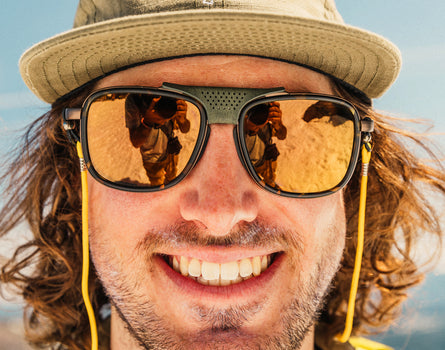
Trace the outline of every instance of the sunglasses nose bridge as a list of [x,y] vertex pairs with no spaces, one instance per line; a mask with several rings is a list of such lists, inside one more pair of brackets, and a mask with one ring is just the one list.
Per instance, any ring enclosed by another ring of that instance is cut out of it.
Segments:
[[247,103],[252,100],[266,95],[272,93],[283,92],[285,88],[262,89],[240,88],[186,86],[167,83],[164,83],[162,87],[182,93],[186,93],[190,96],[199,101],[206,112],[207,122],[209,125],[214,124],[230,124],[237,125],[240,118],[240,112]]

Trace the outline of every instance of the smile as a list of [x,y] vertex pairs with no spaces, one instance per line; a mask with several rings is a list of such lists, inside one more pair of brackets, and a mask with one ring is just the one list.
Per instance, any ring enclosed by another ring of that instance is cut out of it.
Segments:
[[174,271],[203,285],[218,286],[226,286],[239,283],[250,278],[260,276],[270,266],[274,259],[275,254],[257,256],[220,264],[182,256],[177,256],[165,255],[164,259]]

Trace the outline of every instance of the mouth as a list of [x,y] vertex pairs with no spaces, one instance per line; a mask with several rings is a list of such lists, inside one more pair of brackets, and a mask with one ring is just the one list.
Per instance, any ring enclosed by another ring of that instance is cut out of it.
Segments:
[[176,272],[189,279],[193,280],[201,285],[221,287],[237,284],[250,279],[254,277],[258,277],[268,270],[280,253],[273,253],[271,254],[251,257],[223,263],[217,263],[205,261],[196,258],[174,255],[161,255],[162,259]]

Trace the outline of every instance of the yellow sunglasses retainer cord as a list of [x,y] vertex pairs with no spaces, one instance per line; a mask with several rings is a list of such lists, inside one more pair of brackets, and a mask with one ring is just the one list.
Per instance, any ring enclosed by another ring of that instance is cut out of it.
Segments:
[[88,315],[91,333],[91,350],[98,350],[98,338],[96,321],[93,308],[89,296],[88,290],[89,268],[89,248],[88,225],[88,196],[87,173],[87,168],[84,159],[82,149],[80,142],[76,142],[76,147],[80,162],[82,197],[82,253],[83,257],[82,270],[82,280],[81,284],[82,288],[82,294],[84,302]]
[[364,242],[364,229],[366,204],[368,173],[368,169],[371,156],[371,143],[366,140],[362,146],[362,168],[360,190],[359,210],[358,223],[357,244],[354,268],[351,285],[344,331],[341,335],[337,335],[335,338],[338,342],[344,343],[348,341],[352,332],[355,304],[360,274]]
[[[368,142],[362,146],[362,169],[360,193],[357,246],[356,252],[355,263],[352,279],[344,332],[336,337],[336,340],[343,343],[348,341],[352,331],[354,312],[362,259],[364,240],[364,227],[367,189],[368,169],[371,156],[371,144]],[[88,199],[87,168],[83,156],[82,148],[80,142],[76,142],[76,146],[78,155],[80,160],[81,174],[82,198],[82,241],[83,253],[82,276],[82,295],[89,319],[91,334],[92,350],[98,350],[98,338],[96,321],[93,308],[89,297],[88,288],[89,264],[89,248],[88,225]]]

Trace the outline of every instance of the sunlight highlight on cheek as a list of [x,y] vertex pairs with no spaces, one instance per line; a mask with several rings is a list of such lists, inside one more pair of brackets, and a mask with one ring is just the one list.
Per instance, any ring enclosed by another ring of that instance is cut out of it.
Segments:
[[343,196],[341,192],[323,197],[311,199],[282,199],[283,205],[283,212],[289,220],[294,233],[298,235],[302,245],[302,255],[299,260],[293,262],[304,273],[314,270],[313,263],[320,254],[325,254],[327,245],[331,246],[332,251],[342,252],[344,245],[344,240],[346,229],[346,222],[344,209]]
[[150,193],[143,193],[127,192],[110,188],[99,183],[90,177],[89,180],[89,216],[90,224],[96,231],[99,234],[109,238],[113,237],[118,242],[124,242],[134,238],[137,241],[151,229],[158,226],[163,228],[166,222],[174,222],[175,208],[177,204],[175,200],[175,189],[170,189],[165,191]]

